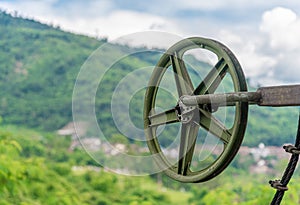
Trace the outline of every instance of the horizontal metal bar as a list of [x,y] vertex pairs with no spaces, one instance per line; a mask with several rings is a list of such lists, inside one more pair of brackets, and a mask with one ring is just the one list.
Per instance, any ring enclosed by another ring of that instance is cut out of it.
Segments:
[[260,92],[262,97],[258,105],[263,106],[272,106],[276,107],[283,106],[300,106],[300,85],[287,85],[283,86],[262,87],[256,91]]
[[300,85],[284,85],[286,86],[281,86],[263,87],[259,88],[256,92],[238,92],[218,94],[212,94],[185,96],[181,98],[182,102],[186,105],[209,104],[215,104],[218,106],[230,106],[235,105],[236,102],[247,102],[250,104],[256,104],[260,106],[272,106],[276,107],[285,106],[300,106]]
[[229,105],[233,105],[233,103],[238,102],[248,102],[252,104],[257,104],[260,100],[262,95],[258,92],[236,92],[234,93],[214,94],[199,95],[191,96],[183,96],[181,100],[186,105],[208,104],[215,104],[224,106]]

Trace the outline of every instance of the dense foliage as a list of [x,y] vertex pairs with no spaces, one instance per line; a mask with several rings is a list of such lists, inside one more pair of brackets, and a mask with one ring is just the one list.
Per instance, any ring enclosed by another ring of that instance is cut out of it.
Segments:
[[169,196],[156,190],[158,186],[148,178],[136,178],[124,177],[113,174],[96,167],[89,166],[91,159],[87,154],[79,150],[70,153],[68,149],[70,138],[61,138],[57,136],[48,134],[42,135],[32,131],[23,130],[20,132],[11,127],[2,127],[0,135],[0,157],[1,161],[0,172],[0,204],[86,204],[95,204],[99,205],[112,204],[170,204]]
[[[72,152],[68,151],[70,143],[70,137],[59,137],[53,134],[41,133],[30,130],[17,128],[13,126],[1,126],[0,137],[0,204],[66,204],[88,204],[103,205],[114,204],[135,205],[139,204],[148,205],[178,204],[209,205],[220,204],[224,205],[235,204],[268,204],[275,192],[268,184],[268,180],[275,175],[251,174],[247,172],[250,163],[244,160],[240,164],[239,156],[235,161],[222,175],[208,182],[200,184],[182,184],[159,174],[155,175],[142,177],[124,176],[108,172],[99,167],[83,150],[77,149]],[[300,179],[296,169],[296,176],[290,185],[283,204],[296,204],[300,201],[299,194],[300,184],[295,182]],[[280,173],[286,165],[286,161],[274,167]]]

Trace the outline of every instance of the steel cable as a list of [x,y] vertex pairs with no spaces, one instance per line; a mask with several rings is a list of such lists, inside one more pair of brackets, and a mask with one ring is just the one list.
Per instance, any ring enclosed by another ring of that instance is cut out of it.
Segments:
[[289,162],[287,167],[283,175],[281,180],[270,181],[271,186],[278,190],[276,192],[271,203],[271,205],[279,205],[281,202],[284,195],[285,191],[287,191],[287,186],[290,180],[291,179],[296,168],[297,163],[299,159],[300,141],[300,112],[299,115],[298,126],[297,135],[296,137],[294,149],[290,149],[290,147],[284,146],[284,149],[288,152],[292,153],[292,155]]

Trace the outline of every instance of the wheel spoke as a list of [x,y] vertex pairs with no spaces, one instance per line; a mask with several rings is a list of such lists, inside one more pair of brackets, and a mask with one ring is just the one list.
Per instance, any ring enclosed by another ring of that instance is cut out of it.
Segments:
[[193,94],[196,95],[206,94],[210,94],[214,93],[225,76],[228,68],[228,66],[225,61],[224,58],[221,58],[212,69],[204,79],[198,86],[194,91]]
[[201,114],[200,121],[200,126],[202,127],[209,132],[217,137],[226,145],[228,144],[232,135],[231,131],[224,126],[226,125],[224,125],[209,112],[201,109],[199,109]]
[[175,79],[176,84],[179,97],[180,97],[183,95],[188,95],[192,94],[194,87],[193,89],[193,85],[185,65],[184,61],[178,57],[176,51],[173,56],[172,54],[170,57],[174,73]]
[[178,115],[177,117],[177,112],[175,108],[168,110],[163,112],[151,115],[150,114],[148,118],[150,121],[150,126],[152,127],[175,122],[179,122]]
[[195,146],[199,128],[199,125],[193,122],[186,124],[182,124],[181,134],[181,138],[179,154],[178,167],[178,174],[183,175],[187,175],[187,171],[188,171],[191,164]]

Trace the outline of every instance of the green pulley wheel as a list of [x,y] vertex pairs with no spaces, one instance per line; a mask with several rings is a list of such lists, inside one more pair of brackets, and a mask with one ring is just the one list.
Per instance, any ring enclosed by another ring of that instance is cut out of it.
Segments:
[[[164,171],[166,175],[180,182],[201,182],[206,181],[220,174],[230,163],[238,151],[244,136],[247,122],[248,108],[248,102],[235,102],[230,105],[233,109],[232,118],[232,122],[229,127],[226,123],[221,122],[215,114],[220,105],[211,103],[203,104],[197,104],[193,106],[184,104],[182,98],[197,95],[215,94],[224,80],[231,81],[233,92],[247,92],[247,86],[245,78],[239,62],[231,51],[224,45],[214,40],[197,37],[192,37],[180,41],[167,50],[162,56],[156,66],[149,81],[144,100],[144,127],[147,144],[152,155],[160,169]],[[216,137],[222,143],[222,149],[214,159],[204,166],[200,166],[198,170],[191,167],[198,135],[199,129],[203,129],[212,136]],[[199,84],[194,85],[191,77],[191,73],[182,57],[189,51],[195,49],[205,50],[213,53],[217,58],[217,63],[203,76],[201,76]],[[165,154],[159,140],[160,128],[175,123],[179,124],[180,128],[180,140],[177,159],[175,163],[169,160]],[[158,93],[161,88],[162,80],[168,69],[173,73],[178,95],[178,101],[165,110],[157,109],[157,103],[160,99]]]

